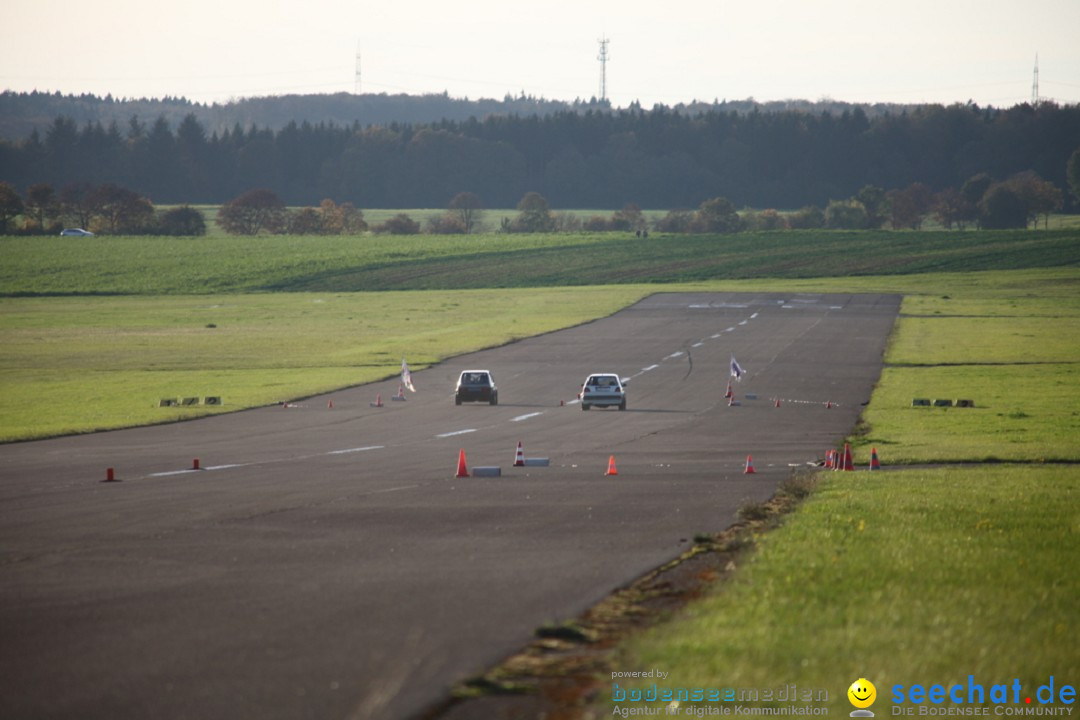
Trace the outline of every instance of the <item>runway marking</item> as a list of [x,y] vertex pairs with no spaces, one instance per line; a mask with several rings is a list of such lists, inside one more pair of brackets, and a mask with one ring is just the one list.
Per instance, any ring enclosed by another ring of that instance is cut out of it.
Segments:
[[695,348],[700,347],[704,345],[704,342],[698,342],[694,344],[691,347]]
[[151,477],[164,477],[180,475],[184,474],[201,472],[200,470],[190,469],[184,469],[184,470],[154,473],[148,476]]
[[733,332],[736,328],[733,326],[726,329],[725,332]]
[[340,450],[330,451],[325,454],[329,455],[340,455],[379,449],[382,449],[386,446],[369,446],[354,448]]
[[710,338],[712,339],[717,339],[721,337],[721,334],[720,333],[714,334]]
[[436,435],[437,438],[444,438],[456,436],[466,434],[472,433],[478,431],[475,429],[464,429],[466,430],[455,431]]
[[747,324],[748,322],[748,320],[744,320],[738,323],[739,326],[743,326]]
[[641,373],[647,372],[655,369],[659,367],[659,365],[658,364],[654,364],[649,366],[642,369]]
[[515,417],[511,419],[511,422],[519,422],[534,417],[544,414],[543,411],[539,411]]
[[235,463],[231,464],[226,464],[206,467],[205,470],[210,471],[229,469],[233,468],[242,467],[250,464],[248,463]]
[[679,357],[685,354],[683,351],[678,351],[669,355],[664,358],[665,360]]
[[751,319],[754,319],[758,317],[759,313],[757,311],[750,316]]

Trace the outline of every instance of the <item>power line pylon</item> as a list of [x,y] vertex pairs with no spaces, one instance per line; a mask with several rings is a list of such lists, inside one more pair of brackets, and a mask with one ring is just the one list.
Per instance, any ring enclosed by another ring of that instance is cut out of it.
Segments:
[[600,96],[601,101],[607,101],[606,86],[606,64],[609,57],[607,48],[609,40],[605,38],[599,39],[600,49],[598,59],[601,63]]

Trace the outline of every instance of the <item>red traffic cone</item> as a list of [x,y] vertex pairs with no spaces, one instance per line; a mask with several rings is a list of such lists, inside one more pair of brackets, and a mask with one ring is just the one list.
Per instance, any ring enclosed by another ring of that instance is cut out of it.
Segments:
[[370,404],[371,407],[377,407],[379,408],[384,407],[383,402],[381,398],[381,393],[378,393],[375,402]]
[[825,456],[824,469],[832,469],[833,467],[834,461],[833,457],[834,451],[830,449],[826,451]]
[[333,401],[332,399],[329,399],[327,404],[327,408],[329,409],[333,409],[334,406]]
[[470,477],[467,468],[466,463],[465,450],[460,449],[456,477],[459,478],[465,478]]
[[831,401],[827,401],[826,404],[826,409],[832,409],[833,406],[832,405]]
[[525,466],[525,461],[522,443],[520,440],[517,445],[514,463],[514,466]]
[[102,482],[117,482],[115,475],[115,469],[109,466],[106,470],[106,479]]
[[774,407],[778,408],[781,406],[781,402],[780,398],[775,398],[774,403]]
[[731,382],[729,381],[727,385],[726,393],[725,393],[724,397],[727,398],[732,398],[733,396],[733,392]]
[[880,470],[880,464],[876,449],[877,448],[872,448],[871,462],[870,465],[869,470]]
[[605,475],[610,476],[614,476],[618,474],[616,467],[614,455],[611,455],[609,459],[608,467]]
[[849,444],[845,444],[844,451],[843,464],[842,469],[845,471],[853,471],[854,469],[850,446]]
[[200,461],[198,458],[194,458],[196,459],[193,459],[192,470],[200,470],[201,468]]
[[744,471],[744,474],[754,474],[755,470],[753,466],[752,458],[749,454],[746,459],[746,463]]

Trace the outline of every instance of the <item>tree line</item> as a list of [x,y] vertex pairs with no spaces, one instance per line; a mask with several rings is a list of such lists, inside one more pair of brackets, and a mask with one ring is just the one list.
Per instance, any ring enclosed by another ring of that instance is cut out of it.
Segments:
[[[279,131],[239,127],[210,135],[191,113],[174,130],[163,117],[148,125],[133,116],[126,125],[89,123],[80,127],[67,117],[56,117],[42,137],[36,133],[18,142],[0,142],[0,180],[25,193],[31,186],[125,187],[157,204],[225,204],[253,189],[267,189],[289,206],[319,207],[324,199],[358,208],[443,207],[462,191],[475,194],[489,207],[513,207],[532,191],[557,208],[623,208],[629,205],[686,212],[721,197],[742,208],[824,208],[856,198],[872,226],[884,205],[870,196],[855,198],[865,187],[891,194],[890,207],[911,201],[917,210],[928,196],[938,205],[943,192],[977,207],[983,196],[962,189],[973,180],[1017,196],[1025,176],[1056,189],[1067,187],[1068,160],[1080,145],[1080,107],[1045,104],[1001,110],[981,109],[974,105],[932,106],[870,118],[858,108],[838,116],[790,111],[771,113],[683,113],[666,109],[553,113],[547,116],[503,116],[426,124],[374,126],[292,123]],[[957,222],[972,212],[960,207]]]

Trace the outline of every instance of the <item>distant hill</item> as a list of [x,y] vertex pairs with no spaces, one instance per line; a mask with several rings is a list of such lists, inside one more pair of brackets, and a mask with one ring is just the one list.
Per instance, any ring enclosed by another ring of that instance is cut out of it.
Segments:
[[[543,116],[566,111],[604,111],[612,109],[608,102],[594,99],[569,102],[524,96],[474,100],[451,97],[445,93],[424,95],[352,94],[347,93],[273,96],[246,98],[224,103],[202,104],[182,98],[132,99],[41,92],[21,93],[6,91],[0,94],[0,140],[18,141],[29,136],[36,129],[42,136],[57,117],[64,116],[74,121],[77,127],[99,123],[107,129],[113,122],[124,132],[133,116],[145,125],[163,117],[174,130],[188,114],[193,114],[208,134],[221,134],[238,126],[246,130],[253,126],[278,131],[291,122],[334,125],[339,127],[402,124],[413,125],[437,123],[444,120],[458,122],[474,117],[481,120],[494,115]],[[778,112],[797,111],[815,114],[824,113],[838,115],[858,107],[870,118],[918,107],[890,104],[855,104],[833,101],[794,100],[760,103],[750,100],[681,103],[666,109],[687,114],[709,112]]]

